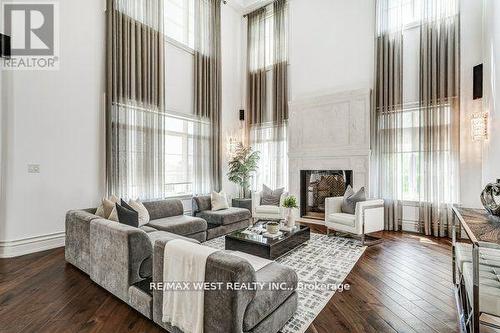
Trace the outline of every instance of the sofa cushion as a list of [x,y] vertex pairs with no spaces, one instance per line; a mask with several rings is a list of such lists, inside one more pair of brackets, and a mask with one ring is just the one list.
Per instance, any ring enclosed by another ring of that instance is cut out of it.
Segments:
[[180,235],[189,235],[208,230],[207,229],[207,222],[204,220],[198,217],[187,216],[183,215],[175,216],[152,220],[146,225],[161,231],[165,231]]
[[280,214],[280,207],[276,206],[264,205],[260,205],[262,206],[258,206],[255,208],[255,212],[261,214]]
[[211,204],[211,196],[200,196],[196,197],[193,197],[193,213],[195,214],[201,212],[201,211],[210,210],[212,209]]
[[[500,268],[500,249],[489,248],[481,246],[479,252],[479,263],[481,264]],[[463,264],[467,262],[472,263],[472,245],[467,243],[456,243],[455,247],[456,257],[456,261],[460,270],[464,269],[463,268]]]
[[343,213],[334,213],[329,215],[328,216],[328,222],[336,223],[339,224],[351,227],[355,227],[355,215]]
[[138,228],[146,232],[147,233],[158,231],[157,229],[156,229],[145,225],[140,227]]
[[292,269],[276,263],[272,263],[256,272],[256,281],[264,283],[269,286],[272,283],[286,283],[286,287],[272,290],[266,289],[258,289],[254,298],[247,307],[243,321],[243,331],[249,331],[263,320],[283,303],[287,300],[290,295],[294,292],[297,286],[298,280],[296,272]]
[[251,214],[249,210],[244,208],[231,207],[223,210],[215,211],[207,210],[197,213],[197,216],[207,221],[208,224],[213,225],[227,225],[242,221],[251,218]]
[[184,213],[184,209],[181,200],[160,200],[162,201],[143,202],[143,204],[146,208],[150,216],[150,221],[168,217],[183,215]]

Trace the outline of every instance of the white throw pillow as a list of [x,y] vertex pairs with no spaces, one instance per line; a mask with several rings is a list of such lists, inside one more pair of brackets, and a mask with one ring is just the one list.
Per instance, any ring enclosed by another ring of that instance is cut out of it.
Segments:
[[219,193],[218,193],[214,191],[211,194],[211,201],[212,211],[216,211],[229,208],[229,205],[227,200],[227,196],[223,190]]
[[103,198],[101,204],[97,209],[95,215],[99,216],[103,218],[108,219],[114,207],[114,204],[120,201],[120,200],[121,199],[114,195],[112,195],[107,198]]
[[139,226],[139,227],[148,224],[150,220],[150,216],[148,211],[144,205],[138,199],[136,200],[130,200],[128,203],[134,210],[138,212]]
[[95,213],[95,215],[99,216],[100,217],[105,218],[104,213],[104,207],[102,203],[101,203],[99,207],[97,209]]
[[[104,198],[102,199],[103,215],[98,215],[101,216],[104,218],[109,220],[109,215],[110,217],[111,213],[115,207],[115,203],[119,202],[121,200],[115,195],[113,195],[108,198]],[[97,210],[99,211],[99,207]]]

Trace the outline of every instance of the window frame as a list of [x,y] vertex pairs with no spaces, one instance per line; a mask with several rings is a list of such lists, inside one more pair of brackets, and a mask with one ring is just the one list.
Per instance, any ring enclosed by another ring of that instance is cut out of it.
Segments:
[[[183,35],[184,41],[179,40],[169,35],[169,31],[168,27],[170,21],[170,24],[174,24],[179,26],[179,24],[168,18],[166,14],[164,15],[165,19],[165,37],[166,41],[173,45],[190,53],[194,54],[195,32],[195,0],[181,0],[187,3],[186,8],[180,8],[183,13],[182,21],[187,22],[185,27],[181,26]],[[165,9],[166,11],[167,3],[169,2],[178,7],[178,5],[170,0],[166,0]]]

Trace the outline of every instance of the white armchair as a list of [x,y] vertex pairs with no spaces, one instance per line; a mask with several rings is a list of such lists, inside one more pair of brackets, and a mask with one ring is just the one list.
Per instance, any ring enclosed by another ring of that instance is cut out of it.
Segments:
[[285,219],[285,210],[283,206],[284,199],[289,195],[287,191],[283,193],[280,198],[280,205],[278,206],[265,205],[261,205],[261,197],[262,191],[252,191],[251,195],[252,201],[252,216],[255,222],[261,219],[274,220],[280,220]]
[[331,230],[353,234],[361,236],[362,243],[364,246],[366,235],[370,233],[384,230],[384,201],[381,199],[374,199],[356,203],[355,215],[342,213],[341,208],[343,200],[343,197],[332,197],[325,200],[325,224],[327,228],[327,234],[331,228]]

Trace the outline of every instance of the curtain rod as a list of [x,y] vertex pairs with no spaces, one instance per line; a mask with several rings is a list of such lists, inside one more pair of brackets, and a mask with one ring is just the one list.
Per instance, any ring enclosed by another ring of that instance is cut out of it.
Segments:
[[253,9],[252,10],[248,12],[243,15],[244,18],[248,16],[250,14],[267,6],[271,4],[277,0],[267,0],[261,5],[257,8]]

